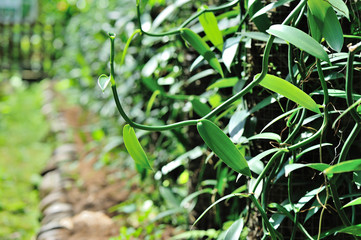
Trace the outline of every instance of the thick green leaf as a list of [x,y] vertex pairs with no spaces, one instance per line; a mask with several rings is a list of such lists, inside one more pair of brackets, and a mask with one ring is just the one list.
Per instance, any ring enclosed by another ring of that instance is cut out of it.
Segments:
[[182,28],[184,29],[181,29],[181,34],[184,39],[201,55],[202,55],[215,70],[220,73],[223,78],[223,75],[224,77],[222,68],[220,64],[214,54],[209,47],[203,40],[200,36],[191,30],[186,28]]
[[325,174],[330,175],[334,174],[347,172],[360,171],[361,169],[361,159],[354,159],[356,160],[351,160],[343,162],[340,163],[327,168],[324,171]]
[[[267,42],[269,38],[269,34],[261,32],[240,32],[239,35],[256,40],[263,41],[263,42]],[[279,38],[275,38],[273,42],[279,44],[288,44],[285,41]]]
[[152,169],[146,155],[135,134],[134,129],[128,124],[124,126],[123,131],[123,137],[125,146],[127,150],[135,162],[136,166],[141,168],[144,169]]
[[355,171],[357,172],[353,172],[353,177],[352,179],[355,185],[356,185],[358,189],[361,188],[361,171]]
[[241,234],[243,229],[243,220],[244,219],[240,218],[231,225],[227,231],[224,240],[239,240]]
[[285,172],[286,178],[289,174],[289,173],[293,171],[301,168],[308,167],[319,171],[323,171],[329,167],[330,165],[322,163],[303,164],[296,163],[292,164],[289,164],[285,166]]
[[249,138],[248,139],[248,140],[261,139],[267,139],[277,141],[277,142],[281,142],[281,138],[280,135],[279,135],[275,133],[269,132],[266,132],[262,133],[252,136]]
[[192,106],[195,112],[201,117],[203,117],[208,114],[211,110],[211,108],[206,104],[202,102],[198,99],[194,98],[191,99]]
[[271,10],[278,7],[283,5],[289,2],[294,1],[292,0],[279,0],[275,2],[273,2],[264,7],[258,11],[253,15],[251,20],[255,19],[256,18],[261,15],[265,14]]
[[271,148],[271,149],[266,150],[251,158],[248,162],[248,164],[251,170],[252,171],[258,174],[259,174],[263,171],[264,167],[264,165],[262,161],[261,160],[267,156],[273,153],[278,151],[280,149],[275,148]]
[[[268,17],[267,18],[267,14],[262,14],[252,20],[255,24],[259,31],[264,32],[270,27],[271,23]],[[256,14],[258,11],[264,7],[260,0],[249,0],[248,3],[248,12],[250,17],[252,18],[254,14]]]
[[322,34],[321,30],[318,25],[316,21],[317,21],[315,17],[312,13],[308,6],[307,17],[307,18],[311,34],[312,37],[318,42],[320,42],[322,38]]
[[334,10],[333,10],[331,6],[327,11],[323,29],[322,33],[324,38],[331,48],[338,52],[340,52],[343,46],[344,40],[343,36],[343,32],[341,26]]
[[215,124],[208,120],[202,118],[197,125],[197,129],[200,135],[210,149],[225,163],[236,172],[243,174],[247,176],[251,176],[250,170],[246,160],[235,145],[233,143],[222,130],[218,128]]
[[348,7],[347,6],[344,1],[345,0],[328,0],[328,1],[335,10],[344,16],[349,20],[350,20]]
[[361,224],[357,224],[359,225],[355,225],[344,228],[336,232],[340,233],[344,233],[349,234],[355,236],[361,236]]
[[110,77],[106,76],[108,75],[103,74],[99,76],[98,80],[98,84],[102,91],[104,92],[106,88],[110,81]]
[[208,90],[216,88],[224,88],[231,87],[235,86],[239,79],[237,78],[239,77],[234,77],[230,78],[227,78],[221,79],[214,83],[210,85],[207,89]]
[[[273,75],[267,74],[263,80],[261,81],[260,85],[285,97],[310,110],[317,113],[321,113],[318,106],[314,100],[308,95],[300,89],[295,86],[289,82]],[[254,77],[256,78],[260,75],[258,74]]]
[[[326,1],[314,0],[307,1],[309,9],[312,13],[313,18],[310,19],[311,31],[314,36],[315,29],[313,29],[317,27],[319,31],[325,39],[331,48],[339,52],[343,45],[343,35],[341,26],[335,13],[330,3]],[[313,20],[313,26],[311,23]],[[314,39],[318,40],[317,38]]]
[[353,200],[343,206],[343,208],[356,205],[361,205],[361,197],[358,198]]
[[231,72],[231,65],[238,50],[239,42],[241,41],[242,37],[240,36],[236,37],[229,38],[225,41],[222,54],[222,59],[228,71]]
[[314,39],[313,38],[302,31],[296,28],[289,26],[277,24],[276,25],[272,25],[269,30],[267,30],[268,33],[280,38],[288,42],[310,54],[322,60],[329,62],[329,58],[327,54],[321,45]]
[[324,185],[323,187],[319,187],[308,192],[300,199],[299,200],[294,206],[295,207],[299,209],[299,210],[302,209],[305,204],[306,204],[317,195],[322,192],[325,188]]
[[[207,37],[215,47],[221,51],[222,51],[223,47],[223,36],[221,32],[218,27],[217,20],[213,12],[206,12],[199,16],[199,21],[201,24]],[[207,6],[203,6],[203,8],[208,8]]]

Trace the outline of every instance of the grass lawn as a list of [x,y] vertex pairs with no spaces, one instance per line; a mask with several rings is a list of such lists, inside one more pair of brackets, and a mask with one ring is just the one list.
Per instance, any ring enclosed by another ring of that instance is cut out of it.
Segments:
[[25,86],[19,81],[15,81],[15,87],[8,83],[0,82],[0,126],[0,239],[4,240],[9,239],[33,239],[39,225],[38,220],[39,216],[38,205],[39,200],[36,188],[40,178],[39,173],[51,155],[52,144],[45,141],[49,130],[49,126],[41,112],[42,102],[42,84],[33,84],[30,86]]

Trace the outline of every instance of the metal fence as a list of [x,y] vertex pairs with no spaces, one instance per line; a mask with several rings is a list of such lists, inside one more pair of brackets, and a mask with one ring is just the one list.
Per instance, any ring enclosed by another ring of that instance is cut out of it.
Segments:
[[39,80],[47,76],[51,69],[52,63],[56,57],[56,51],[62,46],[62,42],[57,33],[55,23],[48,23],[39,17],[41,6],[37,0],[0,0],[0,68],[2,72],[7,71],[11,72],[20,70],[23,80]]

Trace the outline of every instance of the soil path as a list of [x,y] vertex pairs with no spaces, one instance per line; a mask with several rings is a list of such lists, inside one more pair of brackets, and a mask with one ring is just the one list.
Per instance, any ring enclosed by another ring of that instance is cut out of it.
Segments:
[[[104,167],[97,170],[94,166],[98,159],[96,149],[89,149],[86,143],[92,140],[90,134],[86,134],[82,130],[89,120],[89,113],[83,111],[79,106],[71,107],[63,106],[58,111],[54,107],[54,100],[62,97],[53,93],[50,86],[45,95],[45,99],[44,112],[51,123],[52,127],[52,131],[56,137],[56,141],[61,143],[54,151],[51,159],[42,173],[43,179],[40,189],[41,201],[40,207],[43,214],[42,222],[42,226],[37,235],[37,240],[60,240],[64,239],[69,240],[104,240],[110,237],[119,235],[119,226],[113,221],[112,216],[108,209],[113,206],[127,199],[131,191],[135,190],[133,186],[129,186],[127,179],[131,178],[134,173],[131,172],[123,174],[122,178],[114,177],[115,171]],[[59,102],[65,102],[61,98]]]

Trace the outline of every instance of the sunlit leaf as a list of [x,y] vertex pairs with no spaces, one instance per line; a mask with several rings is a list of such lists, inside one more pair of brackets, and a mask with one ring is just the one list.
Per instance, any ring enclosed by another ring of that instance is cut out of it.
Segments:
[[[222,51],[223,47],[223,36],[221,32],[218,27],[217,20],[213,12],[205,12],[199,16],[199,21],[201,24],[207,37],[215,47],[221,51]],[[203,6],[203,8],[208,8],[207,6]]]
[[355,236],[361,236],[361,224],[357,224],[359,225],[355,225],[347,227],[337,231],[339,233],[344,233],[349,234]]
[[229,122],[229,134],[232,140],[232,141],[237,143],[240,142],[241,139],[245,129],[244,128],[246,121],[247,117],[250,115],[248,111],[243,109],[244,110],[241,110],[234,112]]
[[[237,34],[241,34],[239,35],[250,38],[255,40],[267,42],[269,38],[269,35],[267,33],[259,32],[241,32]],[[285,44],[287,43],[283,40],[279,38],[275,38],[274,41],[274,43],[281,44]]]
[[281,142],[281,138],[278,134],[270,132],[265,132],[263,133],[257,134],[248,138],[249,142],[250,140],[261,139],[267,139],[277,141],[277,142]]
[[344,1],[345,0],[328,0],[328,1],[335,10],[344,16],[349,20],[350,20],[348,7],[347,6]]
[[303,208],[304,204],[305,205],[317,195],[321,193],[325,188],[324,185],[323,187],[319,187],[308,192],[301,198],[299,200],[294,206],[299,209],[299,210]]
[[208,90],[216,88],[224,88],[231,87],[235,86],[239,79],[237,78],[239,77],[234,77],[230,78],[227,78],[221,79],[214,83],[210,85],[207,89]]
[[361,197],[358,198],[353,200],[343,206],[343,208],[356,205],[361,205]]
[[338,164],[332,166],[324,170],[324,173],[328,175],[330,175],[340,173],[356,171],[360,171],[361,169],[361,159],[354,159],[356,160],[351,160],[342,162]]
[[231,71],[230,67],[236,54],[238,49],[239,43],[242,37],[240,36],[238,37],[228,38],[225,42],[222,54],[222,58],[223,62],[227,68],[230,73]]
[[104,92],[106,88],[110,81],[110,77],[106,76],[108,75],[103,74],[99,76],[98,81],[98,85],[101,89]]
[[152,169],[150,165],[149,161],[145,153],[136,136],[134,130],[131,126],[127,124],[127,125],[124,126],[123,131],[123,135],[124,143],[128,152],[131,156],[135,162],[136,165],[141,168],[146,169]]
[[261,9],[254,14],[251,19],[252,20],[256,18],[261,15],[265,14],[271,10],[278,7],[283,5],[289,2],[294,1],[292,0],[279,0],[275,2],[273,2],[271,3]]
[[186,28],[182,28],[184,29],[181,29],[181,34],[184,39],[201,55],[205,58],[212,67],[223,77],[223,72],[222,68],[215,55],[211,50],[209,47],[203,40],[200,36],[191,30]]
[[242,155],[238,149],[222,130],[218,128],[215,124],[208,120],[203,119],[199,121],[197,125],[197,129],[200,135],[210,149],[225,163],[236,172],[243,174],[247,176],[252,176],[246,160]]
[[239,240],[241,234],[243,229],[243,218],[240,218],[231,225],[227,231],[224,240]]
[[[260,85],[285,97],[306,108],[312,111],[317,113],[321,113],[319,109],[319,107],[313,99],[307,94],[289,82],[273,75],[267,74],[263,80],[261,81]],[[258,74],[254,77],[256,78],[260,75]]]
[[289,26],[277,24],[276,25],[272,25],[269,30],[267,30],[268,33],[280,38],[292,44],[302,50],[322,60],[329,62],[329,58],[327,54],[323,48],[317,41],[307,34],[300,30],[296,28]]
[[308,167],[319,171],[323,171],[329,167],[330,165],[322,163],[303,164],[297,163],[293,163],[295,164],[289,164],[285,166],[285,174],[286,178],[289,174],[289,173],[293,171],[301,168]]
[[251,158],[248,162],[248,164],[251,170],[252,171],[258,174],[259,174],[263,171],[264,167],[264,165],[262,161],[261,160],[267,156],[280,150],[276,148],[272,148],[267,150],[266,150]]

